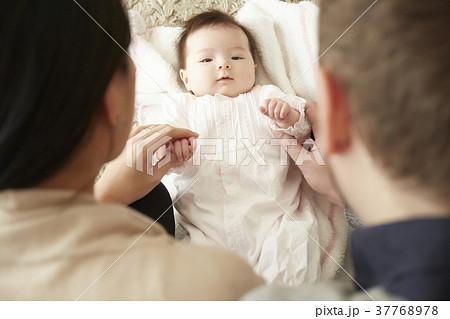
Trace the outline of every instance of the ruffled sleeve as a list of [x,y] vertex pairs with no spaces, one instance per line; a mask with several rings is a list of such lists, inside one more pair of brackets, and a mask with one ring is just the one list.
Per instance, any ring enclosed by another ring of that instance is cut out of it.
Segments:
[[266,85],[261,87],[260,94],[260,103],[269,98],[279,98],[284,101],[288,103],[291,107],[295,109],[300,113],[300,117],[298,121],[293,125],[287,128],[280,128],[274,120],[269,120],[269,125],[271,129],[282,131],[294,137],[302,143],[308,136],[311,131],[311,126],[306,116],[305,111],[306,100],[302,98],[292,94],[284,94],[278,87],[271,85]]

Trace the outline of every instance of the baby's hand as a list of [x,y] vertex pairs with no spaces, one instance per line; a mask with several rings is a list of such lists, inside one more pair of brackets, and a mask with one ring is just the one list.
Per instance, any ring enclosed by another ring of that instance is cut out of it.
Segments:
[[287,128],[295,124],[300,118],[300,114],[297,110],[293,108],[286,102],[278,98],[273,98],[264,100],[263,106],[260,106],[259,108],[261,112],[276,122],[279,127],[283,128]]
[[192,138],[186,139],[187,138],[178,139],[172,142],[172,153],[175,157],[176,161],[180,162],[189,160],[193,155],[193,142],[194,138],[190,137]]

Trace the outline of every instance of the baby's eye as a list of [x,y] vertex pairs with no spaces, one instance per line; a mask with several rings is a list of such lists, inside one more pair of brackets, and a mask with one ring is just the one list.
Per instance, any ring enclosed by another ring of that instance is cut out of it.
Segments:
[[243,58],[239,57],[233,57],[230,59],[235,60],[240,60]]
[[200,61],[201,62],[205,62],[203,63],[210,62],[213,60],[209,58],[206,58]]

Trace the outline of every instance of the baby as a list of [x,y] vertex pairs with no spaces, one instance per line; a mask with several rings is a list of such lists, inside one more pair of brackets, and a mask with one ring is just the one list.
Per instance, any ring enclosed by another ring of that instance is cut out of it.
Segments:
[[[286,155],[273,135],[271,128],[282,130],[302,141],[309,136],[310,126],[304,113],[305,99],[292,95],[284,95],[280,89],[272,85],[255,86],[255,42],[250,32],[231,17],[218,11],[210,11],[199,15],[189,20],[180,37],[178,48],[181,78],[190,93],[169,94],[163,103],[159,123],[164,122],[175,126],[188,128],[199,133],[194,156],[190,158],[193,150],[192,141],[182,140],[173,144],[173,152],[182,164],[173,170],[177,174],[174,180],[179,195],[174,201],[179,214],[175,217],[187,232],[185,239],[198,244],[214,244],[229,248],[244,257],[266,281],[291,286],[320,280],[320,249],[316,243],[318,239],[317,214],[321,213],[301,183],[302,179],[300,170],[287,160]],[[146,109],[142,108],[139,112],[140,125],[151,124],[147,121]]]

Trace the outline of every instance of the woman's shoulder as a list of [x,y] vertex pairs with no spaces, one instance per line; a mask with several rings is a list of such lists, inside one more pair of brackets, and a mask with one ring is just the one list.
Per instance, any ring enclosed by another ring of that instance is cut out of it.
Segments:
[[[132,271],[136,281],[135,285],[141,285],[140,289],[144,296],[166,300],[235,300],[251,289],[263,283],[262,279],[256,275],[247,263],[237,255],[222,248],[199,246],[178,241],[167,233],[159,223],[131,209],[118,205],[109,205],[99,204],[96,209],[98,229],[115,238],[116,245],[123,248],[126,253],[123,257],[122,266],[116,270],[126,276]],[[154,285],[162,287],[164,292],[160,294]],[[103,225],[98,222],[104,220]]]
[[[217,247],[205,247],[182,243],[169,236],[160,224],[130,208],[120,205],[99,203],[92,195],[65,191],[41,190],[0,193],[0,211],[2,215],[3,236],[10,238],[19,238],[5,258],[9,258],[12,266],[17,260],[16,250],[27,252],[22,257],[34,261],[32,271],[37,274],[36,278],[45,278],[51,281],[60,275],[61,267],[70,267],[71,271],[64,274],[65,286],[61,290],[49,289],[40,293],[40,297],[67,299],[73,289],[83,291],[104,272],[105,276],[90,289],[83,298],[95,300],[113,299],[118,300],[175,300],[228,300],[237,299],[247,291],[262,283],[245,261],[232,253]],[[11,269],[4,269],[4,273],[14,274],[9,280],[16,283],[17,292],[27,284],[29,295],[24,299],[33,299],[37,294],[38,280],[34,281],[22,282],[14,276],[26,276],[27,272],[20,274]],[[49,263],[55,260],[61,260],[65,263],[56,264],[53,272],[44,272]],[[39,245],[29,246],[35,235],[40,237]],[[134,288],[123,289],[124,285]],[[22,227],[16,226],[22,222]],[[15,227],[8,227],[9,223]]]
[[[149,218],[142,218],[144,231],[129,236],[126,242],[136,241],[123,258],[123,264],[118,267],[116,275],[120,277],[127,276],[139,287],[140,293],[153,299],[170,300],[237,300],[246,292],[263,283],[262,279],[256,275],[248,264],[238,256],[222,248],[201,246],[181,242],[168,235],[162,227]],[[133,217],[129,216],[134,222],[138,221],[138,216]]]
[[174,240],[172,247],[167,258],[167,276],[171,277],[178,285],[172,287],[171,295],[173,299],[210,300],[238,300],[243,294],[256,287],[263,284],[263,280],[255,274],[247,262],[235,254],[222,248],[214,247],[199,246],[180,242]]

